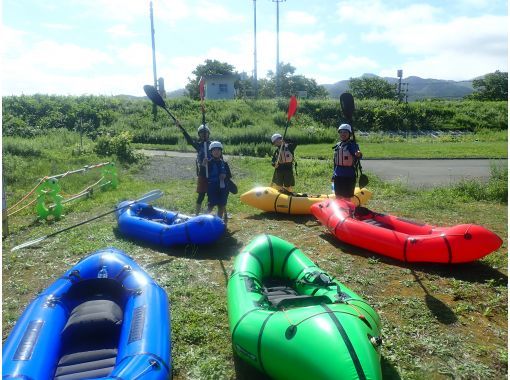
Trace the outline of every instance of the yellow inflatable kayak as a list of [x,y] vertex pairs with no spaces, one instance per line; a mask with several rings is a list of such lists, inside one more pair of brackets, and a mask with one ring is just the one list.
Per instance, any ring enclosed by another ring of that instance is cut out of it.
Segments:
[[[332,199],[336,198],[334,194],[324,195],[309,195],[302,193],[295,193],[289,194],[281,192],[271,187],[256,187],[241,195],[240,200],[245,204],[269,212],[273,212],[289,214],[311,214],[310,209],[311,205],[323,201],[328,198]],[[365,188],[360,189],[356,186],[354,195],[350,200],[356,205],[365,205],[372,196],[371,192]]]

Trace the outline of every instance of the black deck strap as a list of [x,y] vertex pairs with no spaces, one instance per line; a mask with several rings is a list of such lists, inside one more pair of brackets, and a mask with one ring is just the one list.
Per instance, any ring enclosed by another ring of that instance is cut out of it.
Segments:
[[302,269],[299,273],[295,278],[291,280],[293,282],[297,281],[297,280],[304,271],[309,268],[316,268],[318,267],[314,264],[312,265],[310,265],[303,268]]
[[251,309],[243,314],[239,319],[234,327],[232,331],[232,341],[234,338],[234,336],[237,329],[242,320],[248,315],[252,312],[255,311],[260,310],[260,307],[255,307],[257,308]]
[[271,277],[273,276],[274,266],[274,252],[272,243],[270,235],[266,234],[265,235],[268,242],[269,250],[269,252],[271,261],[270,268],[270,272],[269,276]]
[[291,210],[291,206],[293,198],[293,196],[291,195],[288,196],[289,201],[288,208],[288,213],[290,216]]
[[247,252],[247,254],[254,258],[259,264],[261,268],[262,272],[263,273],[264,273],[264,269],[262,261],[255,255],[251,252]]
[[451,264],[452,262],[453,257],[452,256],[452,251],[451,246],[447,238],[447,235],[443,234],[442,236],[443,240],[444,241],[448,251],[448,264]]
[[279,198],[279,197],[283,194],[279,192],[275,199],[274,204],[274,211],[277,212],[278,212],[277,206],[277,202]]
[[404,243],[403,252],[403,256],[404,262],[408,262],[407,257],[407,248],[408,242],[410,238],[409,236],[408,236],[405,241]]
[[344,328],[332,310],[325,304],[320,305],[325,309],[335,325],[343,339],[345,343],[354,365],[359,379],[362,380],[366,380],[366,376],[364,372],[361,364],[353,346]]
[[293,253],[295,251],[299,248],[295,247],[293,247],[286,255],[283,261],[281,269],[281,275],[285,274],[284,273],[285,268],[287,264],[288,260]]
[[188,224],[189,223],[184,223],[184,225],[186,237],[189,243],[192,243],[189,229]]
[[263,365],[263,364],[261,356],[261,344],[263,332],[266,325],[268,321],[274,313],[272,313],[267,316],[262,325],[259,331],[257,347],[257,354],[260,366],[263,372],[267,374],[267,373]]
[[338,221],[333,230],[336,236],[337,228],[344,223],[347,219],[347,217],[344,218]]

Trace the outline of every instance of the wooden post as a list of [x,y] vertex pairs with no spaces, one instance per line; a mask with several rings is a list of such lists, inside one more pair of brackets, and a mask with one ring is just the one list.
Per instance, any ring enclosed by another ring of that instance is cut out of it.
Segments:
[[7,206],[7,202],[5,188],[5,182],[3,176],[2,177],[2,236],[4,237],[8,236],[9,232],[8,231],[8,225]]

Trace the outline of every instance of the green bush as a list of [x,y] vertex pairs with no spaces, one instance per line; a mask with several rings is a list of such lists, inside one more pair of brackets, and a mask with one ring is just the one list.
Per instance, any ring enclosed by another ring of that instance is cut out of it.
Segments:
[[108,157],[109,156],[115,155],[120,163],[134,163],[140,160],[141,156],[135,152],[131,145],[132,137],[130,133],[126,132],[123,132],[116,136],[103,136],[97,139],[95,146],[94,151],[98,156]]

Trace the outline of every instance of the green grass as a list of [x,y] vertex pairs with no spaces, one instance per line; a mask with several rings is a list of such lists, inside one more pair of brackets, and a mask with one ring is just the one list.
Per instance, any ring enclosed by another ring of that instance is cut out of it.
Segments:
[[[449,187],[426,190],[410,190],[400,185],[385,183],[370,175],[370,190],[375,194],[368,206],[375,210],[439,225],[474,223],[486,226],[504,239],[502,249],[476,262],[457,266],[404,264],[340,243],[330,235],[311,217],[291,217],[268,215],[240,203],[238,195],[229,197],[228,211],[231,215],[228,234],[213,246],[161,248],[126,239],[118,233],[113,214],[58,235],[32,248],[10,252],[12,246],[75,224],[110,210],[121,199],[133,199],[153,189],[161,188],[166,194],[154,203],[160,207],[192,213],[195,200],[194,181],[173,179],[154,182],[140,181],[135,167],[121,169],[118,190],[98,192],[91,198],[78,201],[66,208],[62,220],[49,223],[36,221],[32,212],[21,213],[9,220],[10,235],[3,240],[2,280],[3,294],[2,335],[4,340],[31,299],[88,253],[106,246],[114,246],[127,252],[165,289],[171,302],[173,369],[174,379],[210,379],[261,378],[254,371],[233,361],[226,306],[226,286],[235,255],[258,233],[273,233],[297,245],[319,265],[366,299],[380,313],[384,343],[381,350],[383,371],[386,379],[507,378],[508,303],[507,270],[508,242],[507,238],[508,208],[497,188],[508,189],[507,172],[493,171],[490,185],[482,185],[472,181]],[[30,184],[44,173],[74,168],[82,160],[89,164],[94,156],[76,157],[66,148],[48,150],[35,145],[29,151],[39,149],[40,154],[19,158],[25,163],[24,172],[15,173],[24,177],[6,184],[8,193],[20,195],[30,189]],[[269,182],[272,172],[269,160],[244,157],[230,159],[232,172],[241,192]],[[296,189],[323,194],[330,189],[330,167],[323,160],[301,160]]]

